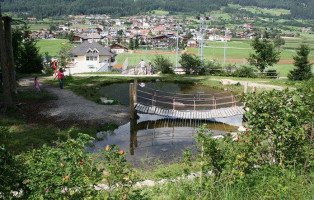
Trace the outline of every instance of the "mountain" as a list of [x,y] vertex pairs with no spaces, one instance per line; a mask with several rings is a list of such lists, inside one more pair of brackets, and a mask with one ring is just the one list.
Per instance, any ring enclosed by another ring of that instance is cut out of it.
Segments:
[[73,14],[109,14],[115,16],[124,16],[138,14],[153,10],[163,10],[168,11],[171,13],[178,12],[191,13],[196,15],[199,14],[214,10],[218,10],[223,6],[225,6],[229,3],[234,3],[246,6],[256,6],[270,8],[282,8],[291,10],[291,17],[307,19],[314,19],[314,0],[233,0],[113,0],[37,0],[4,0],[2,7],[4,12],[13,12],[18,13],[21,15],[26,14],[40,18],[52,16],[59,16]]

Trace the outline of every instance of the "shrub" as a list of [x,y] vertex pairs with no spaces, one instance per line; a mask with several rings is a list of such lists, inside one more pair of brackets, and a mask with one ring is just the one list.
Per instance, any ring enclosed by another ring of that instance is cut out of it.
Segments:
[[24,169],[22,165],[7,149],[3,144],[1,147],[0,145],[0,178],[1,182],[0,187],[0,199],[12,199],[14,198],[13,193],[13,191],[20,192],[22,189],[24,194],[28,193],[27,192],[27,188],[23,182],[24,178],[24,174],[22,173]]
[[238,68],[236,70],[233,74],[233,76],[240,77],[255,78],[257,77],[254,72],[254,69],[251,67],[244,65],[243,65]]
[[39,149],[31,151],[22,156],[22,159],[25,164],[27,185],[31,192],[30,194],[30,198],[35,199],[39,199],[82,198],[88,196],[94,196],[96,192],[92,186],[101,181],[102,173],[95,165],[95,159],[89,153],[85,151],[86,143],[90,142],[92,138],[87,135],[79,134],[79,136],[76,140],[70,139],[65,142],[57,142],[55,147],[49,147],[45,145]]
[[206,61],[203,66],[200,67],[199,74],[203,75],[206,74],[210,74],[219,75],[217,74],[221,75],[223,72],[221,66],[218,62],[212,61]]
[[306,150],[311,137],[311,127],[313,126],[312,113],[311,107],[304,101],[304,97],[311,94],[302,94],[298,92],[286,90],[282,91],[276,91],[274,90],[269,92],[263,92],[257,95],[247,95],[245,98],[246,106],[250,109],[247,113],[249,130],[247,134],[243,136],[244,140],[248,140],[254,144],[254,148],[261,153],[262,164],[271,164],[278,165],[282,167],[292,167],[298,165],[303,166],[306,159]]
[[179,62],[184,69],[187,75],[188,74],[196,74],[200,72],[201,67],[201,63],[200,59],[196,55],[188,54],[185,53],[181,55],[181,60]]
[[157,55],[153,60],[153,61],[155,65],[155,70],[157,71],[161,71],[159,72],[167,74],[172,74],[173,72],[172,68],[171,70],[171,65],[172,65],[170,60],[161,55]]

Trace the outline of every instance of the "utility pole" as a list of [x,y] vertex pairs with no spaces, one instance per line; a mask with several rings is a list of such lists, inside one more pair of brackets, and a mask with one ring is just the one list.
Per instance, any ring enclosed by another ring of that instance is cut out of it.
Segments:
[[204,42],[203,38],[204,40],[203,31],[203,27],[204,19],[200,19],[202,20],[201,23],[200,31],[201,35],[201,59],[200,57],[202,65],[203,63],[203,58],[204,54],[203,56],[204,52]]
[[227,28],[225,28],[225,32],[224,43],[224,66],[226,63],[226,51],[227,43],[226,39],[227,33]]
[[178,27],[178,23],[177,25],[177,36],[176,40],[177,38],[176,43],[176,70],[178,67],[178,58],[179,46],[178,48],[179,40],[179,36],[178,32],[179,34],[178,30],[179,28]]

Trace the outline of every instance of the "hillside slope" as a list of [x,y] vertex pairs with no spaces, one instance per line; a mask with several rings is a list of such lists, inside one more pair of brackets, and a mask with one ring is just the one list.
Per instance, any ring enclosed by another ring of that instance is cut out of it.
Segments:
[[291,17],[309,19],[314,19],[314,0],[276,0],[278,1],[269,0],[204,0],[130,0],[65,0],[4,0],[3,5],[3,11],[8,12],[23,13],[41,18],[51,16],[57,16],[73,14],[108,14],[116,16],[122,16],[138,14],[149,11],[160,9],[171,12],[183,12],[197,14],[220,9],[220,7],[225,6],[229,3],[234,3],[246,6],[256,6],[270,8],[283,8],[291,10]]

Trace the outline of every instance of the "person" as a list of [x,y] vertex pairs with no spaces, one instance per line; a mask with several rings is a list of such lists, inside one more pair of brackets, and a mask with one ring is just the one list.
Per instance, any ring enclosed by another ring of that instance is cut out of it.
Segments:
[[139,64],[140,65],[142,74],[144,75],[146,70],[146,64],[144,60],[142,58],[141,61]]
[[63,83],[64,75],[63,70],[64,69],[60,68],[57,75],[59,82],[60,89],[63,89]]
[[39,77],[35,76],[34,81],[35,88],[40,92],[41,92],[38,78]]
[[53,67],[54,73],[56,76],[57,72],[57,67],[58,65],[57,60],[53,62]]
[[152,75],[153,73],[153,69],[151,63],[149,63],[148,71],[149,75]]

